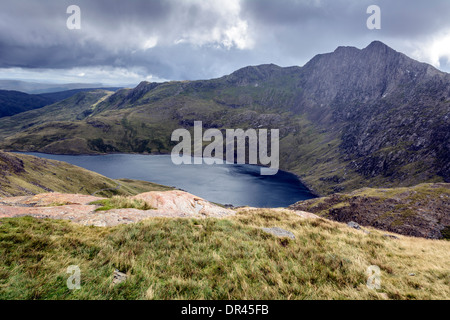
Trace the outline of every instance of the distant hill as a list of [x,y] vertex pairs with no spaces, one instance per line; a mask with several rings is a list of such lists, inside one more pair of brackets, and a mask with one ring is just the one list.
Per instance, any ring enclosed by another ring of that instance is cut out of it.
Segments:
[[[28,94],[23,92],[6,90],[0,90],[0,118],[2,117],[11,116],[23,112],[40,108],[44,106],[52,104],[58,101],[66,99],[80,92],[96,90],[92,88],[83,88],[81,89],[76,89],[65,91],[56,92],[40,94]],[[113,87],[115,88],[107,88],[108,90],[115,91],[122,88]]]
[[45,98],[47,98],[53,101],[52,103],[60,101],[71,97],[80,92],[85,92],[97,90],[106,90],[114,92],[124,88],[120,87],[96,87],[94,88],[85,88],[75,89],[63,91],[58,91],[46,93],[42,93],[38,95]]
[[67,91],[77,89],[90,89],[108,87],[100,83],[87,84],[85,83],[72,83],[64,84],[46,83],[32,82],[16,80],[0,80],[0,90],[18,91],[30,94],[37,94],[57,92],[63,91]]
[[8,91],[0,90],[0,117],[10,116],[26,111],[43,107],[54,102],[51,98],[37,95],[30,95],[22,92],[14,91]]
[[133,89],[122,89],[112,94],[104,92],[81,93],[35,112],[31,111],[9,118],[0,119],[0,147],[10,150],[35,151],[54,153],[84,153],[127,152],[169,153],[174,144],[170,139],[173,130],[182,127],[192,130],[194,121],[202,121],[205,128],[274,128],[280,130],[280,167],[294,173],[317,193],[322,194],[354,190],[365,187],[386,187],[411,186],[426,182],[450,182],[450,75],[436,69],[430,65],[416,61],[376,40],[365,48],[341,47],[330,53],[317,55],[303,67],[281,67],[274,65],[248,66],[222,78],[199,81],[175,81],[163,83],[143,82]]

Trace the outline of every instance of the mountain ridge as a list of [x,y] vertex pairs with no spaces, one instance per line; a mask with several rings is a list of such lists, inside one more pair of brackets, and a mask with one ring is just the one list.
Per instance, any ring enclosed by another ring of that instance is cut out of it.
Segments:
[[15,90],[0,90],[0,118],[3,117],[12,116],[16,114],[41,108],[45,106],[50,105],[59,101],[67,99],[75,95],[80,92],[94,91],[97,90],[106,89],[114,91],[121,88],[81,88],[79,89],[75,89],[63,91],[37,94],[30,94]]

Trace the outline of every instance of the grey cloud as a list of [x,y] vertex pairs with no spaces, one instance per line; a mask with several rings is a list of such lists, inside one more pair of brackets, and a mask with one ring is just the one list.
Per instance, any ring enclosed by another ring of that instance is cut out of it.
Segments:
[[[155,0],[120,1],[116,0],[63,0],[31,1],[27,0],[1,1],[0,13],[0,68],[22,67],[27,68],[69,69],[75,67],[109,66],[123,68],[141,68],[144,78],[146,73],[165,79],[193,79],[217,77],[231,72],[242,66],[264,63],[275,63],[283,66],[292,65],[302,65],[316,54],[331,51],[340,45],[351,45],[364,48],[371,40],[379,39],[399,50],[412,50],[443,30],[450,30],[450,0],[422,1],[400,0],[285,0],[240,0],[240,10],[235,17],[233,1]],[[378,4],[382,9],[382,30],[370,31],[364,25],[368,16],[365,11],[370,4]],[[65,26],[67,17],[66,8],[72,4],[80,5],[82,12],[82,30],[68,30]],[[446,58],[441,58],[441,67],[448,71],[450,68]],[[145,48],[145,41],[152,41],[157,38],[156,46]],[[405,43],[415,44],[408,47]]]

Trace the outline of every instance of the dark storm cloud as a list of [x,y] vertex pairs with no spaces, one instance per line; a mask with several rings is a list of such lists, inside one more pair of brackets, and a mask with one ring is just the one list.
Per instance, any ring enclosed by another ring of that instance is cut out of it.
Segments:
[[[273,1],[267,0],[253,1],[243,2],[243,14],[249,17],[259,31],[260,41],[275,43],[283,47],[286,56],[292,56],[296,53],[301,56],[306,52],[311,54],[333,49],[340,45],[366,46],[371,40],[380,39],[400,50],[403,42],[424,41],[443,30],[450,30],[450,1],[445,0],[427,1],[395,0],[363,0],[354,1],[344,0],[322,1]],[[382,29],[371,31],[366,28],[366,21],[369,16],[366,12],[367,7],[373,4],[378,5],[382,12]]]
[[[450,32],[450,0],[421,1],[401,0],[293,0],[289,1],[261,0],[228,0],[224,1],[176,0],[139,0],[129,1],[107,0],[65,0],[29,1],[25,0],[1,1],[0,18],[0,68],[49,69],[94,68],[100,66],[136,70],[137,76],[151,75],[161,79],[192,79],[218,77],[243,66],[264,63],[275,63],[281,65],[302,65],[316,54],[331,51],[340,45],[351,45],[363,48],[374,39],[381,40],[398,50],[446,68],[449,64],[450,52],[445,50],[445,32]],[[366,29],[367,7],[374,3],[382,8],[382,30],[370,30]],[[70,30],[66,29],[67,7],[73,3],[81,7],[81,30]]]
[[[2,3],[0,14],[1,19],[0,40],[2,54],[0,62],[1,66],[12,65],[31,67],[49,67],[62,68],[83,65],[95,65],[102,62],[109,64],[122,54],[130,53],[134,48],[120,45],[121,42],[125,44],[135,36],[134,32],[138,29],[144,30],[158,27],[156,23],[170,15],[170,7],[162,1],[133,1],[131,6],[129,1],[76,1],[81,8],[82,18],[82,30],[67,30],[66,21],[69,16],[65,9],[75,1],[31,1],[18,0]],[[121,28],[130,28],[126,39],[116,38],[125,34],[116,34]],[[108,44],[114,43],[113,48]]]
[[[29,1],[20,0],[3,3],[0,13],[0,67],[49,68],[69,68],[74,67],[106,65],[125,68],[134,66],[143,68],[161,78],[192,78],[215,75],[212,65],[216,64],[219,66],[223,63],[215,59],[221,57],[229,61],[239,58],[242,50],[235,50],[235,44],[225,42],[234,40],[219,32],[233,26],[234,21],[226,22],[230,18],[237,20],[239,12],[232,8],[224,13],[235,13],[233,17],[224,16],[219,2],[205,6],[204,2],[170,1],[75,1],[81,9],[82,30],[67,30],[66,25],[66,9],[73,1]],[[157,39],[157,45],[152,47],[152,40]],[[248,51],[245,55],[252,57],[252,53]],[[150,41],[149,48],[146,48],[146,41]]]

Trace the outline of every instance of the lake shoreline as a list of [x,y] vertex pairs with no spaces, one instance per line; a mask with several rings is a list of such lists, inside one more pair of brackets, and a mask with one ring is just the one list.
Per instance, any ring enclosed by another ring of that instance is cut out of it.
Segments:
[[[13,151],[19,154],[27,154],[39,157],[66,162],[106,176],[112,179],[126,178],[142,180],[175,187],[197,195],[214,202],[236,206],[279,207],[285,207],[299,201],[306,200],[318,197],[295,173],[280,169],[276,175],[270,176],[260,176],[259,171],[260,165],[226,163],[213,166],[204,163],[200,165],[185,165],[177,166],[170,161],[170,154],[164,153],[123,153],[119,152],[78,154],[62,154],[21,151]],[[96,157],[109,157],[106,161],[94,159]],[[151,156],[149,162],[138,156]],[[123,166],[124,162],[130,165]]]
[[[153,152],[151,153],[146,152],[142,153],[132,152],[117,152],[99,153],[101,152],[95,153],[50,153],[35,151],[19,151],[3,150],[5,151],[15,153],[39,153],[51,155],[74,156],[94,156],[122,154],[127,155],[170,155],[170,153]],[[294,172],[281,168],[278,170],[280,171],[288,173],[295,175],[300,182],[308,189],[308,191],[316,197],[320,197],[327,196],[321,194],[315,190],[311,185],[303,180],[301,176],[300,176]],[[254,166],[264,167],[268,167],[268,166],[257,164]]]

